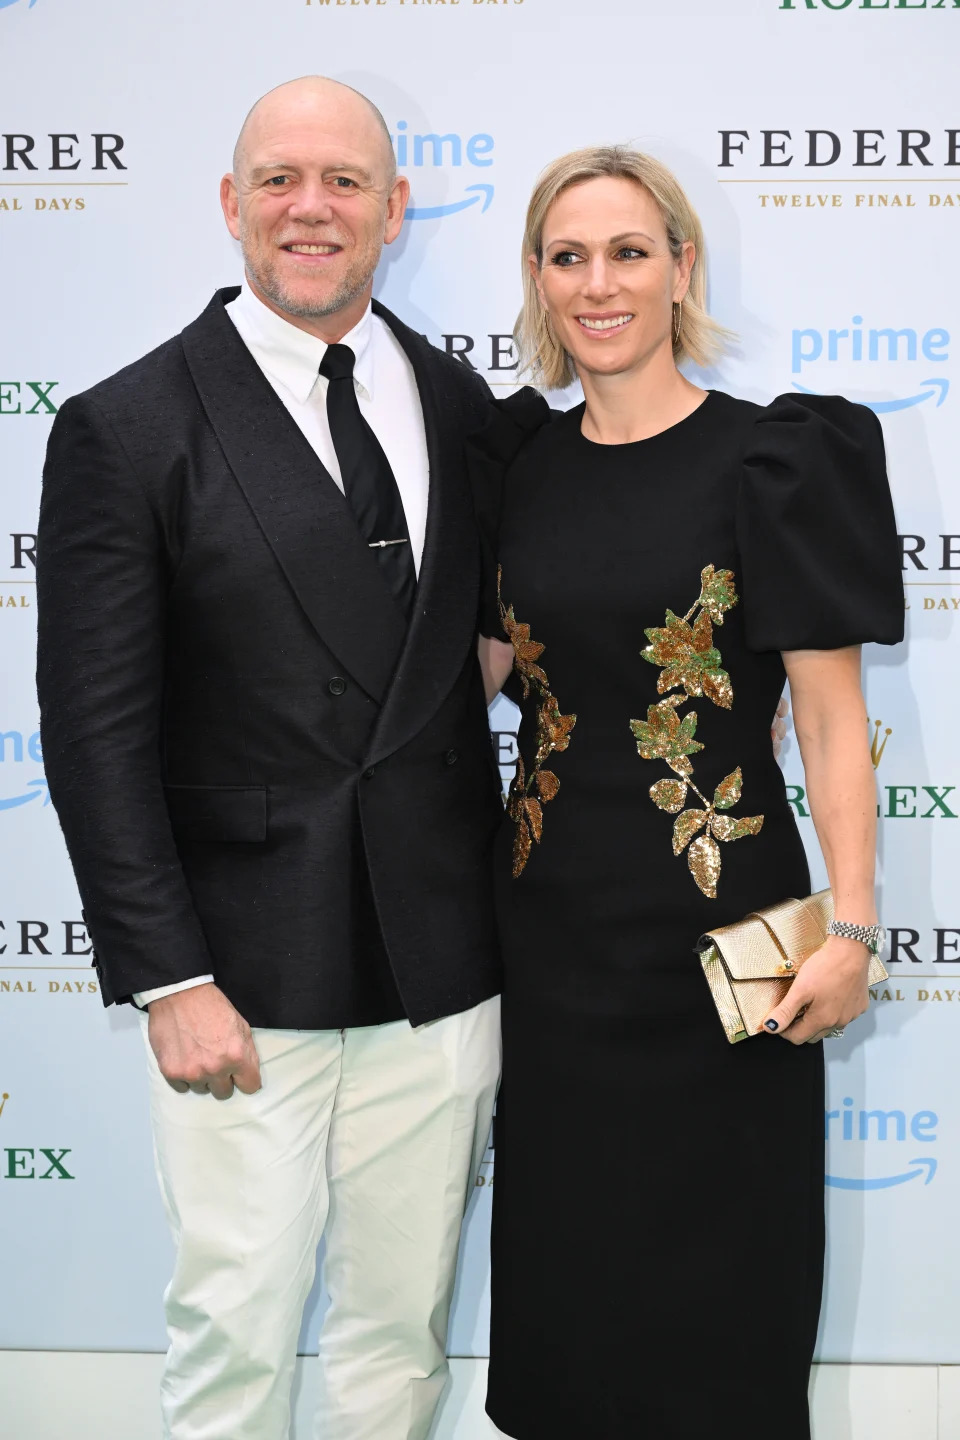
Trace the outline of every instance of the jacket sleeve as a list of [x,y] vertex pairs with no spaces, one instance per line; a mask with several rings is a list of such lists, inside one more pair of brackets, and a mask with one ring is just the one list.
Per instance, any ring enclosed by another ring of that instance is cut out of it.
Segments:
[[45,770],[78,884],[106,1004],[128,1000],[132,994],[212,972],[214,968],[186,882],[170,826],[161,778],[160,727],[163,692],[166,555],[161,526],[115,433],[89,396],[66,401],[53,424],[44,470],[37,557],[38,659],[37,680]]

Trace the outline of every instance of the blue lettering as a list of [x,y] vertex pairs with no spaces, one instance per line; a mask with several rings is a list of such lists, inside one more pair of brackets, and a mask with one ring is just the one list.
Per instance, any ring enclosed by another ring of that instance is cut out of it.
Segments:
[[491,154],[494,147],[493,137],[484,133],[479,133],[470,137],[466,146],[467,159],[470,164],[477,167],[485,167],[493,164],[493,158],[485,159],[479,157]]
[[951,342],[949,332],[941,328],[930,329],[923,337],[922,348],[924,358],[935,362],[946,361],[950,358],[945,347]]
[[487,133],[480,132],[465,138],[454,132],[446,133],[408,134],[408,121],[396,121],[396,134],[391,136],[398,165],[402,168],[412,165],[418,167],[430,166],[438,168],[447,165],[460,168],[464,162],[476,168],[487,168],[493,164],[494,137]]
[[927,1142],[935,1142],[938,1138],[933,1132],[938,1123],[939,1117],[934,1111],[922,1111],[916,1113],[912,1118],[910,1127],[912,1137],[918,1141]]
[[882,336],[887,342],[887,360],[896,361],[900,359],[899,344],[901,338],[906,339],[907,359],[912,360],[917,359],[917,333],[911,329],[896,331],[890,328],[875,330],[871,329],[869,333],[869,359],[874,361],[879,359],[879,343]]
[[906,1139],[906,1117],[903,1111],[895,1110],[887,1112],[879,1111],[860,1111],[859,1135],[861,1140],[869,1140],[870,1121],[875,1119],[877,1123],[877,1139],[881,1141],[887,1141],[889,1124],[893,1120],[896,1124],[896,1138],[901,1141]]
[[42,763],[41,737],[39,732],[36,732],[29,737],[27,748],[30,758],[37,763]]
[[0,762],[5,762],[7,758],[7,742],[10,741],[12,746],[12,758],[15,763],[21,763],[23,759],[23,736],[18,732],[0,733]]
[[[800,373],[802,364],[813,362],[820,357],[823,347],[822,337],[817,330],[794,330],[792,335],[793,357],[792,369],[793,373]],[[809,350],[804,348],[804,339],[808,339],[811,343]]]

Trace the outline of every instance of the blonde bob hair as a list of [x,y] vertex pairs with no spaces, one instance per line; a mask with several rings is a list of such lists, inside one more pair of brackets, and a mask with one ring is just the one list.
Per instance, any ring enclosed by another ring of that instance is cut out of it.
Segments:
[[671,255],[679,261],[684,242],[693,242],[696,254],[687,294],[683,302],[679,333],[674,332],[673,353],[677,363],[687,358],[700,367],[707,367],[721,355],[730,334],[707,314],[705,250],[701,222],[674,174],[657,159],[624,146],[589,147],[565,154],[548,166],[539,179],[528,206],[522,250],[523,304],[515,330],[521,368],[546,389],[562,389],[576,380],[576,369],[570,353],[556,340],[527,259],[534,254],[541,267],[543,260],[543,231],[549,209],[564,190],[590,180],[608,177],[630,180],[645,189],[656,203],[664,223]]

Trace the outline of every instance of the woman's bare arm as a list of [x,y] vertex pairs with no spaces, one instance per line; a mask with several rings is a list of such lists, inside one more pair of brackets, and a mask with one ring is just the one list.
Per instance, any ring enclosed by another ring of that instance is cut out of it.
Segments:
[[[796,651],[783,654],[790,685],[795,730],[804,764],[807,797],[834,897],[836,919],[864,925],[875,924],[876,789],[868,742],[866,713],[861,688],[859,646],[830,651]],[[766,1026],[795,1043],[803,1043],[850,1022],[867,1008],[868,951],[860,942],[831,936],[820,950],[806,962],[783,1003],[772,1012]],[[797,1021],[797,1012],[805,1006],[805,1014]]]

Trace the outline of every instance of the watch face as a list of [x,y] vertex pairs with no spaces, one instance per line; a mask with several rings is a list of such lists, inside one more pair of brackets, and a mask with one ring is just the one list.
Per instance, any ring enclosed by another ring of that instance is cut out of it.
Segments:
[[886,947],[887,939],[887,930],[882,926],[878,926],[875,940],[873,948],[875,954],[880,955]]

